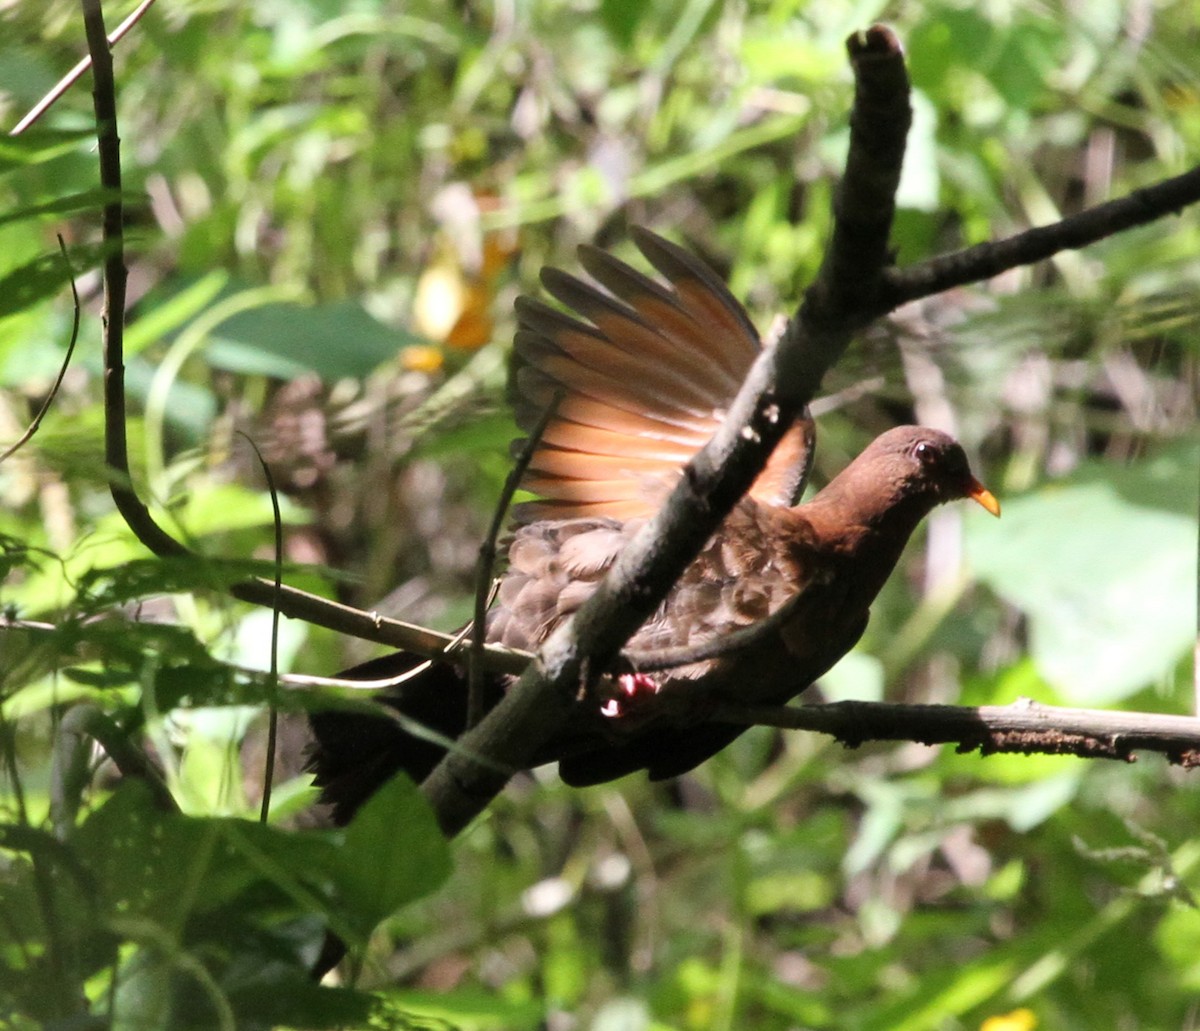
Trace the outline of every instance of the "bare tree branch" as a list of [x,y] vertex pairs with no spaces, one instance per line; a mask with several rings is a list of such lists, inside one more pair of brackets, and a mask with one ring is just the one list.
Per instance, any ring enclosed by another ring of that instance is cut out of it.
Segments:
[[1179,214],[1183,208],[1200,200],[1200,165],[1188,172],[1133,192],[1127,196],[1087,209],[1053,224],[1030,229],[1003,240],[985,243],[960,251],[940,256],[904,269],[890,269],[885,274],[880,302],[888,312],[905,303],[956,287],[986,279],[1013,268],[1046,259],[1064,250],[1080,248],[1125,230],[1147,224],[1170,214]]
[[99,0],[81,0],[93,76],[93,94],[101,183],[109,198],[103,207],[103,236],[107,249],[103,267],[104,307],[102,317],[104,343],[106,460],[110,475],[110,490],[117,509],[138,538],[154,553],[161,556],[182,556],[188,551],[157,524],[132,487],[127,447],[123,349],[127,272],[124,253],[124,212],[121,165],[112,59]]
[[1019,699],[1010,705],[977,707],[863,702],[855,701],[787,707],[744,707],[724,705],[714,707],[710,718],[718,722],[809,730],[830,734],[851,749],[869,741],[911,741],[931,745],[957,743],[959,752],[1042,754],[1060,754],[1134,761],[1138,749],[1160,753],[1173,763],[1190,769],[1200,764],[1200,717],[1059,707]]

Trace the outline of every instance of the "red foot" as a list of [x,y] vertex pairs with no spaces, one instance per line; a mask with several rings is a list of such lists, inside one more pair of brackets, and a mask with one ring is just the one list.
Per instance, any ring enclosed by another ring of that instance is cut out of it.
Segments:
[[657,681],[647,673],[620,674],[617,679],[617,693],[602,704],[600,711],[605,717],[616,718],[627,716],[637,708],[640,703],[657,695],[659,688]]

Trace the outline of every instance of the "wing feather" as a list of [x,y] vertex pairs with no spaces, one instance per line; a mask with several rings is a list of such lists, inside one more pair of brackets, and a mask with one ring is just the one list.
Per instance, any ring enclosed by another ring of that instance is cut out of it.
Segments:
[[[512,395],[519,426],[529,431],[556,397],[559,402],[520,485],[538,499],[516,507],[517,522],[584,517],[639,518],[651,515],[679,477],[683,466],[717,430],[728,406],[762,348],[758,335],[744,308],[715,273],[692,254],[643,228],[630,229],[635,244],[663,279],[652,278],[595,246],[579,248],[580,263],[598,286],[556,269],[543,269],[542,281],[548,293],[572,312],[564,312],[532,298],[518,298]],[[789,432],[750,491],[762,503],[789,505],[812,457],[813,427],[806,415]]]

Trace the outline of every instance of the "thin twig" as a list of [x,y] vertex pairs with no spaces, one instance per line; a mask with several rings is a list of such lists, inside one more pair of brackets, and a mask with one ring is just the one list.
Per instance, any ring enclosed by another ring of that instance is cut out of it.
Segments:
[[[90,55],[80,60],[10,131],[9,136],[18,136],[33,124],[70,89],[79,78],[93,63]],[[115,45],[141,18],[156,0],[145,0],[107,37],[108,45]]]
[[[281,674],[278,680],[281,686],[299,688],[324,687],[342,688],[369,693],[383,691],[398,686],[419,676],[432,666],[434,660],[427,660],[397,676],[370,680],[363,680],[296,674]],[[258,672],[250,669],[238,667],[244,672]]]
[[159,526],[133,489],[127,452],[123,346],[127,274],[124,243],[122,178],[112,59],[106,34],[100,0],[81,0],[93,75],[93,92],[101,186],[107,190],[109,198],[103,208],[103,238],[107,248],[103,268],[104,304],[102,316],[104,345],[106,458],[113,500],[127,525],[156,555],[175,556],[187,555],[187,550]]
[[562,399],[563,391],[559,390],[552,399],[523,445],[514,465],[507,476],[495,508],[487,536],[480,546],[476,572],[474,615],[471,630],[471,647],[469,660],[467,729],[474,727],[484,715],[486,702],[483,682],[484,666],[482,659],[486,638],[486,615],[491,595],[492,575],[496,557],[496,543],[513,498],[544,434]]
[[80,324],[81,306],[72,268],[63,238],[60,233],[57,237],[64,262],[66,267],[73,300],[73,314],[72,327],[68,347],[56,379],[34,418],[21,437],[0,454],[0,463],[2,463],[23,446],[34,436],[58,394],[71,361],[77,341]]

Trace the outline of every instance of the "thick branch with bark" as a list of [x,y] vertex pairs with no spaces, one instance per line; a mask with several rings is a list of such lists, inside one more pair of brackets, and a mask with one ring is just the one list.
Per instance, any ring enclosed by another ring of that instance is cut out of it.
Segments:
[[[775,348],[764,350],[739,392],[720,431],[685,468],[683,476],[665,504],[625,550],[599,588],[572,619],[549,637],[538,657],[496,709],[462,739],[463,752],[450,752],[422,785],[447,835],[460,831],[503,788],[506,778],[472,760],[469,755],[488,755],[507,768],[520,769],[565,726],[578,693],[615,661],[621,647],[650,615],[756,477],[800,410],[814,397],[827,370],[841,357],[853,334],[864,325],[858,305],[863,285],[881,281],[910,113],[907,76],[899,43],[889,29],[877,27],[850,39],[848,47],[857,85],[846,176],[839,189],[833,238],[825,261],[799,312]],[[857,289],[844,279],[853,268]]]

